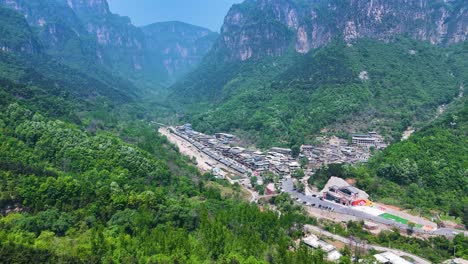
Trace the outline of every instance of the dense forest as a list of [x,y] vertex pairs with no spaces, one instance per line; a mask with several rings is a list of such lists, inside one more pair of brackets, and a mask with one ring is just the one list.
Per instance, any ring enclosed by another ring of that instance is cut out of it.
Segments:
[[191,105],[186,110],[186,120],[193,123],[196,129],[207,132],[222,131],[236,131],[239,135],[246,131],[250,140],[262,148],[274,145],[292,146],[313,141],[313,135],[325,128],[336,133],[346,133],[376,129],[386,136],[390,141],[399,140],[401,134],[409,125],[429,120],[434,116],[438,106],[450,102],[459,94],[460,85],[467,82],[466,67],[468,45],[464,44],[447,48],[436,47],[428,44],[399,37],[388,43],[363,39],[349,46],[338,40],[324,48],[312,51],[305,55],[289,54],[279,58],[267,58],[256,61],[237,62],[228,64],[207,62],[174,87],[174,99]]
[[[10,38],[12,42],[3,42],[9,49],[0,52],[1,74],[0,89],[0,259],[6,263],[115,263],[268,263],[325,263],[323,251],[313,251],[293,242],[302,236],[302,224],[314,222],[302,214],[299,208],[291,206],[280,214],[244,202],[239,188],[213,182],[208,183],[210,177],[202,177],[189,159],[184,157],[144,119],[151,111],[143,104],[136,104],[131,85],[111,75],[68,67],[41,52],[40,43],[34,51],[21,50],[34,36],[34,31],[29,29],[21,16],[0,8],[8,15],[2,16],[0,27],[7,37],[17,34],[18,39]],[[20,52],[9,50],[17,45]]]
[[284,211],[281,216],[271,211],[261,211],[255,206],[243,202],[238,190],[227,196],[221,193],[222,186],[209,184],[190,163],[189,159],[181,157],[176,149],[147,125],[128,122],[129,128],[120,135],[128,140],[135,139],[136,145],[126,143],[111,133],[104,131],[84,132],[76,125],[47,117],[24,106],[24,102],[8,103],[2,102],[0,120],[0,206],[2,214],[0,218],[0,258],[10,263],[37,262],[72,262],[97,263],[101,262],[198,263],[206,262],[263,263],[268,259],[280,263],[306,263],[315,258],[318,264],[323,262],[323,253],[311,251],[302,247],[297,251],[289,251],[288,247],[294,247],[293,238],[299,238],[302,233],[300,226],[311,221],[297,210]]

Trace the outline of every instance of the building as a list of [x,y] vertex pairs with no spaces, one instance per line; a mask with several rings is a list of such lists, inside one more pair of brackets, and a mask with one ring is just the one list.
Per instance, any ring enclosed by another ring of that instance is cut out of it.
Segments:
[[278,174],[280,176],[284,176],[288,174],[289,174],[290,171],[288,167],[283,165],[278,165],[280,166],[275,166],[275,168],[274,172]]
[[228,143],[232,141],[233,139],[234,141],[235,136],[231,134],[223,133],[216,133],[215,135],[216,139],[218,139],[225,143]]
[[300,164],[298,162],[294,161],[290,163],[289,164],[289,168],[291,172],[296,170],[300,168]]
[[228,153],[230,149],[230,147],[225,145],[217,145],[215,148],[215,150],[224,154]]
[[314,146],[310,145],[302,145],[300,149],[302,153],[308,152],[312,152],[314,148]]
[[187,123],[187,124],[182,125],[184,126],[177,127],[178,130],[185,131],[192,131],[193,129],[192,130],[192,125]]
[[240,154],[244,151],[244,149],[239,147],[234,147],[229,150],[229,155],[232,156],[236,156]]
[[355,201],[360,200],[360,191],[356,188],[352,186],[339,187],[339,186],[334,185],[329,188],[324,194],[325,199],[334,201],[344,205],[351,205]]
[[255,162],[254,165],[254,169],[258,171],[267,171],[269,168],[269,162],[265,161],[258,161],[260,162]]
[[270,183],[266,186],[265,191],[267,195],[271,195],[276,193],[276,189],[273,183]]
[[368,146],[368,147],[372,146],[376,146],[377,140],[373,135],[367,134],[353,134],[352,137],[352,143],[355,144],[364,146]]
[[306,244],[306,245],[315,249],[322,249],[327,255],[327,260],[331,261],[335,261],[339,260],[342,256],[336,249],[334,246],[324,241],[320,240],[314,235],[310,235],[310,236],[303,238],[302,242]]
[[271,147],[271,152],[281,153],[282,154],[286,155],[290,155],[292,154],[292,150],[287,148],[283,148],[273,147],[272,149]]
[[216,167],[212,169],[212,173],[215,178],[221,179],[225,179],[226,173],[224,171],[217,167]]
[[336,177],[331,177],[327,183],[322,191],[323,195],[325,199],[339,203],[348,206],[353,204],[353,202],[360,200],[368,200],[369,196],[367,193],[349,184],[344,180],[340,178]]
[[391,252],[385,252],[378,254],[374,255],[375,259],[376,259],[377,263],[390,264],[412,264],[412,263],[395,254]]

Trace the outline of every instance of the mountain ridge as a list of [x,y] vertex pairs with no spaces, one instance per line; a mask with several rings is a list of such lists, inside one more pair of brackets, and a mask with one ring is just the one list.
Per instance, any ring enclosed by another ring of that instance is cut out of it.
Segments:
[[[211,47],[215,37],[203,39],[202,48],[193,47],[192,52],[195,56],[188,58],[181,56],[181,52],[173,52],[165,56],[155,56],[155,54],[163,53],[166,48],[171,48],[184,39],[179,39],[164,43],[168,46],[157,46],[160,50],[154,51],[155,35],[147,36],[140,27],[134,26],[129,18],[111,13],[107,0],[51,0],[39,1],[13,0],[1,0],[0,5],[10,8],[24,15],[29,24],[39,32],[39,38],[48,54],[68,65],[79,68],[85,68],[91,64],[104,68],[113,74],[129,80],[141,89],[138,93],[156,91],[167,86],[198,64]],[[197,26],[184,28],[188,31],[203,32],[207,30]],[[185,42],[189,45],[198,45],[194,42]],[[173,60],[164,61],[168,57]],[[183,34],[178,36],[184,38]]]
[[214,52],[225,61],[256,59],[266,56],[280,56],[292,49],[299,53],[306,53],[313,49],[322,47],[337,37],[343,39],[349,43],[360,38],[372,38],[387,41],[396,35],[407,34],[414,39],[431,42],[433,44],[451,44],[461,42],[467,39],[468,27],[468,7],[460,0],[444,1],[436,1],[424,0],[416,2],[400,0],[391,2],[380,0],[364,1],[358,0],[333,2],[321,0],[248,0],[241,4],[234,5],[226,16],[219,40],[214,47]]
[[[461,0],[445,1],[434,0],[408,1],[355,0],[345,1],[303,0],[248,0],[233,6],[227,15],[218,40],[198,68],[187,75],[170,88],[170,98],[188,122],[193,122],[195,127],[202,131],[211,132],[216,129],[242,133],[246,131],[263,147],[271,146],[275,142],[284,145],[301,143],[311,141],[307,137],[325,128],[337,128],[342,121],[346,124],[337,129],[339,133],[370,129],[381,129],[390,141],[397,140],[404,126],[427,120],[439,104],[446,103],[454,98],[460,85],[468,81],[463,73],[464,65],[455,57],[465,58],[468,32],[468,6]],[[358,121],[354,116],[358,113],[362,114],[366,121]]]

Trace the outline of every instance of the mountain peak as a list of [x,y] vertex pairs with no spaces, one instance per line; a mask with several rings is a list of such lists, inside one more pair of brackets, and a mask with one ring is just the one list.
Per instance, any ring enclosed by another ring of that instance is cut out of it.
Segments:
[[107,0],[67,0],[67,2],[68,6],[81,15],[88,15],[92,14],[107,15],[111,13],[109,7]]
[[370,38],[388,41],[396,35],[408,35],[415,39],[425,41],[438,45],[445,45],[460,42],[466,40],[468,33],[468,12],[466,4],[459,0],[445,1],[433,1],[427,0],[415,1],[397,0],[393,1],[377,0],[366,1],[362,0],[340,1],[308,0],[248,0],[241,4],[233,6],[226,17],[221,32],[222,36],[215,47],[224,60],[239,60],[256,59],[266,56],[278,56],[283,54],[292,46],[298,53],[306,53],[311,50],[325,45],[335,38],[342,38],[348,43],[360,38]]

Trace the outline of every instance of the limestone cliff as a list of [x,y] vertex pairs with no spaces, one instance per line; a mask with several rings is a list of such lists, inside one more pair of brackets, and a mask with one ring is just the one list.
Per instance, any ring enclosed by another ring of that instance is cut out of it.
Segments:
[[420,0],[416,1],[404,0],[352,0],[340,1],[318,0],[248,0],[241,4],[234,5],[226,16],[219,41],[215,44],[215,50],[225,61],[236,60],[244,60],[272,55],[281,55],[291,48],[300,53],[305,53],[312,49],[324,46],[335,38],[341,38],[349,42],[362,38],[370,38],[387,41],[391,40],[395,35],[408,35],[415,39],[429,42],[433,44],[444,45],[461,42],[467,39],[468,33],[468,6],[465,0]]

